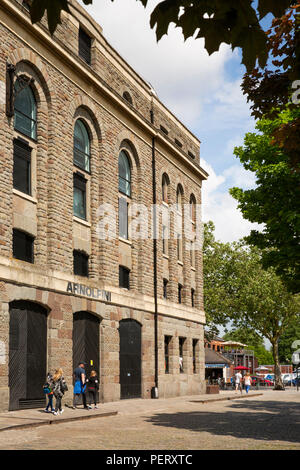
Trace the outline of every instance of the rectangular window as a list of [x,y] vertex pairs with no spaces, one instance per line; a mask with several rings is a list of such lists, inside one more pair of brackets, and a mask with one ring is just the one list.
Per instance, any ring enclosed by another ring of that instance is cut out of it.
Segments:
[[179,367],[180,373],[184,373],[184,345],[186,338],[180,337],[179,338]]
[[129,269],[122,266],[119,266],[119,287],[123,288],[130,289],[130,271]]
[[78,173],[74,173],[73,178],[73,212],[75,216],[80,218],[84,220],[86,220],[86,180],[82,175]]
[[177,257],[178,261],[181,261],[182,263],[182,238],[181,234],[177,234]]
[[128,203],[126,199],[121,197],[119,199],[119,236],[127,240],[128,238]]
[[167,279],[163,279],[163,296],[166,300],[167,298],[167,291],[168,281]]
[[180,284],[178,284],[178,303],[180,303],[181,305],[182,301],[182,290],[183,286]]
[[26,141],[19,139],[14,139],[13,144],[13,187],[18,190],[31,196],[31,149]]
[[81,28],[79,28],[79,55],[89,66],[91,63],[91,37]]
[[193,339],[193,372],[194,374],[197,373],[197,353],[198,341],[197,339]]
[[77,275],[81,276],[88,277],[88,266],[89,256],[81,251],[75,250],[73,252],[73,262],[74,274]]
[[34,238],[24,232],[18,230],[13,228],[13,257],[17,259],[25,261],[30,263],[34,263]]
[[170,363],[169,359],[170,351],[170,344],[172,337],[170,336],[165,336],[164,339],[164,344],[165,362],[165,373],[168,374],[169,374],[170,370]]
[[167,240],[168,235],[167,230],[167,226],[163,225],[162,228],[162,237],[163,253],[164,255],[168,255],[168,238]]
[[192,307],[195,307],[195,291],[192,287],[191,292],[191,303]]

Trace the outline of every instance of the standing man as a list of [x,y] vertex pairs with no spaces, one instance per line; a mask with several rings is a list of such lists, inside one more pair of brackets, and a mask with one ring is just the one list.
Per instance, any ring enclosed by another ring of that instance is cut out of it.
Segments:
[[238,372],[235,375],[235,391],[237,392],[239,388],[241,392],[242,394],[242,382],[241,384],[242,379],[242,375],[240,371],[236,371]]
[[85,383],[86,383],[85,362],[80,362],[78,366],[78,367],[75,368],[74,373],[74,392],[73,409],[77,408],[78,397],[79,398],[81,394],[82,396],[82,400],[84,408],[84,409],[88,409],[86,401],[86,397],[85,393],[86,387]]

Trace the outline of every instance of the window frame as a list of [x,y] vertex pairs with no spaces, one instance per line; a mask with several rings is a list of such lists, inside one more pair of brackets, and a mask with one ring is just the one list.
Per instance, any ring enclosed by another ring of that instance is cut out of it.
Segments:
[[[131,189],[132,181],[132,174],[131,161],[129,156],[125,150],[121,150],[119,153],[118,160],[118,191],[128,197],[131,198],[132,188]],[[127,167],[126,170],[128,170],[129,178],[128,180],[127,176],[122,176],[120,175],[121,161],[121,157],[124,162],[126,162]],[[123,189],[121,184],[120,186],[120,181],[125,182],[125,192]],[[129,190],[127,190],[127,189],[127,184],[129,188]]]
[[[91,158],[91,143],[90,134],[87,126],[84,121],[79,117],[74,124],[73,137],[73,164],[77,167],[89,174],[90,174]],[[83,140],[84,146],[88,151],[84,151],[75,145],[76,139],[76,133],[75,135],[76,126],[79,126],[81,131],[83,135]],[[85,163],[84,165],[81,165],[78,158],[76,162],[76,154],[84,157]],[[86,136],[83,134],[86,133]],[[86,142],[85,140],[86,137]]]
[[[119,286],[120,288],[130,290],[130,269],[122,265],[119,265]],[[120,282],[127,279],[123,276],[126,275],[127,277],[128,282]]]
[[[28,143],[24,140],[20,138],[14,138],[13,141],[13,188],[27,195],[32,196],[32,149]],[[25,172],[22,168],[22,172],[26,173],[24,180],[26,180],[26,188],[24,187],[18,186],[17,181],[17,160],[27,162]]]
[[[15,96],[14,101],[14,130],[31,139],[35,141],[37,140],[37,103],[36,98],[31,86],[28,84],[23,88],[19,83],[22,77],[18,77],[14,84],[14,92]],[[29,101],[31,102],[31,109],[29,114],[25,114],[24,112],[17,108],[16,103],[18,103],[18,97],[20,97],[20,94],[24,94],[28,94]],[[21,128],[17,126],[17,116],[22,117],[31,122],[31,128],[30,132],[26,132],[26,128],[22,127]],[[20,91],[17,90],[18,86],[22,87]]]
[[[74,249],[73,252],[73,274],[77,276],[85,277],[89,278],[89,255],[83,251]],[[77,261],[80,261],[80,267],[78,263],[76,265],[76,258],[77,256]],[[79,270],[77,270],[77,266],[78,267],[82,268]]]
[[[84,175],[78,172],[74,172],[73,175],[73,215],[78,218],[82,220],[87,220],[87,180],[84,176]],[[79,214],[75,212],[75,188],[83,193],[83,199],[84,217],[83,217]],[[77,183],[77,187],[75,183],[75,181]]]
[[[13,258],[16,259],[33,264],[34,264],[34,243],[35,237],[29,234],[28,233],[16,228],[13,228]],[[20,246],[17,246],[17,237],[19,237],[19,241],[25,242],[24,243],[24,248],[25,253],[24,256],[17,256],[17,252],[20,250]],[[27,251],[31,253],[26,253]]]
[[87,65],[91,66],[92,58],[91,49],[92,51],[92,37],[80,26],[79,25],[78,36],[78,55]]

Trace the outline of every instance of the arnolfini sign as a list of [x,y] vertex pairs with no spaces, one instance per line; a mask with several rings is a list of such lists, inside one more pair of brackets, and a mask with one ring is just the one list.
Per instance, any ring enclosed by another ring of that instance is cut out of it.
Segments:
[[96,299],[101,299],[107,301],[111,301],[111,292],[110,292],[96,288],[87,286],[79,283],[69,282],[68,282],[66,291],[69,293],[80,295]]

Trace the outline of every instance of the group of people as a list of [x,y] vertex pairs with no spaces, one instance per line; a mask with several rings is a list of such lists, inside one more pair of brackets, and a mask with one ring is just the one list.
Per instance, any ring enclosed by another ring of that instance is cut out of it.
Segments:
[[[94,403],[94,409],[97,409],[97,393],[99,389],[99,382],[96,371],[92,370],[88,379],[86,376],[85,367],[85,363],[81,362],[74,370],[74,392],[73,409],[77,409],[78,402],[81,396],[84,409],[92,409],[92,403]],[[62,407],[62,399],[65,392],[69,389],[63,376],[63,372],[61,368],[58,368],[53,375],[48,373],[43,389],[48,398],[48,402],[44,412],[51,412],[55,415],[63,414],[64,410]],[[53,396],[56,399],[55,408],[53,402]],[[87,404],[87,396],[88,394],[89,404]]]
[[235,389],[236,393],[237,393],[239,389],[242,394],[243,384],[244,383],[246,393],[248,393],[250,389],[252,383],[252,379],[249,372],[245,372],[247,373],[243,376],[240,371],[237,371],[236,375],[235,373],[234,383],[235,381]]

